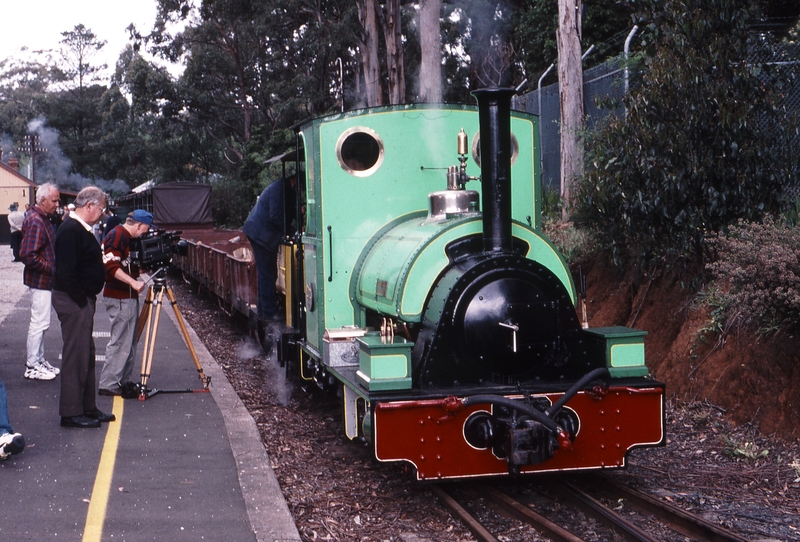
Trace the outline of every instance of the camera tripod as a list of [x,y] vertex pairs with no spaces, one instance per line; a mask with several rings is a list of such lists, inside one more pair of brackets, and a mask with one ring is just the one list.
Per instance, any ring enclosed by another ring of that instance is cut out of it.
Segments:
[[[143,401],[159,393],[188,393],[209,392],[211,377],[205,375],[188,333],[177,303],[171,289],[166,283],[166,267],[162,267],[151,276],[153,283],[149,288],[140,314],[137,323],[137,341],[141,337],[142,331],[146,329],[142,358],[141,381],[138,387],[138,399]],[[165,292],[172,306],[182,334],[192,356],[200,379],[203,384],[203,388],[198,390],[188,389],[167,390],[149,389],[147,386],[152,366],[155,343],[163,304],[163,297]],[[153,307],[155,307],[155,315],[153,316]]]

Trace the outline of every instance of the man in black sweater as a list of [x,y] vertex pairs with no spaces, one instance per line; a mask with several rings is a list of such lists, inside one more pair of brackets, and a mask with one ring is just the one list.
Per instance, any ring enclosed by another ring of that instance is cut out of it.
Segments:
[[96,405],[95,346],[92,336],[96,297],[103,289],[105,277],[101,248],[92,232],[92,228],[103,216],[107,202],[107,195],[98,187],[86,187],[79,192],[74,203],[76,207],[58,228],[55,240],[56,264],[56,277],[52,295],[52,303],[61,323],[63,341],[59,411],[62,427],[95,428],[101,426],[101,422],[114,421],[115,415],[101,412]]

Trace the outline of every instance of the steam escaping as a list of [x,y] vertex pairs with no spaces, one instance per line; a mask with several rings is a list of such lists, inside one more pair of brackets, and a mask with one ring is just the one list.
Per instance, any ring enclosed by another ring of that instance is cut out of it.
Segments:
[[268,327],[267,337],[272,343],[267,355],[265,366],[268,372],[268,376],[267,385],[271,392],[275,393],[278,404],[288,407],[293,387],[287,379],[286,369],[279,364],[277,357],[277,341],[280,336],[282,326],[279,324],[273,324]]
[[36,184],[42,184],[46,182],[51,182],[64,189],[70,189],[78,191],[87,186],[96,186],[110,194],[126,194],[131,191],[127,183],[119,179],[111,181],[103,179],[91,179],[77,173],[71,172],[72,162],[63,152],[59,143],[60,133],[46,125],[46,119],[40,116],[28,123],[28,133],[39,136],[39,146],[47,150],[38,154],[36,162]]
[[275,396],[276,402],[282,406],[288,406],[293,388],[292,384],[287,380],[286,369],[280,365],[277,359],[277,345],[275,344],[281,330],[274,326],[270,326],[266,331],[263,347],[256,338],[248,336],[237,348],[236,356],[241,360],[256,363],[262,363],[265,370],[265,386],[270,394]]
[[261,355],[263,352],[261,347],[253,337],[248,337],[237,347],[236,356],[241,360],[251,360]]

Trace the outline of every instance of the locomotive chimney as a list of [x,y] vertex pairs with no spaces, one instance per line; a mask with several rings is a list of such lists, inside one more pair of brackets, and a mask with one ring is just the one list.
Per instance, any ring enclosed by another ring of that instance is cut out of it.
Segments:
[[516,90],[509,88],[489,88],[476,90],[472,94],[478,101],[480,129],[481,182],[483,215],[483,230],[484,250],[488,252],[510,252],[512,248],[511,223],[511,140],[510,121],[511,99]]

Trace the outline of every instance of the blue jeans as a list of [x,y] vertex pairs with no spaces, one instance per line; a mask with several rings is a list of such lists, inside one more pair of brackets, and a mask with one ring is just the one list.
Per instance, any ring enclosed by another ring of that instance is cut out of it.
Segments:
[[3,382],[0,379],[0,435],[8,433],[14,433],[9,420],[7,401],[7,393]]
[[276,288],[277,276],[277,252],[271,251],[263,246],[256,243],[251,240],[251,245],[253,250],[256,266],[257,274],[258,296],[258,317],[265,319],[272,319],[280,315],[280,310]]

